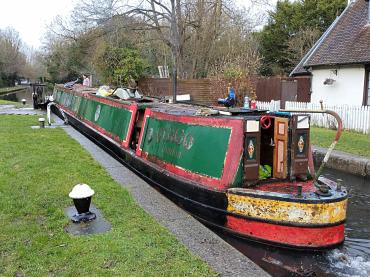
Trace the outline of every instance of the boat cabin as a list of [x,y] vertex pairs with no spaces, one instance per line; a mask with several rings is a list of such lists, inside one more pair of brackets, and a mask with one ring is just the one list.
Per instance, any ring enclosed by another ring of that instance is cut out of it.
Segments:
[[54,92],[55,106],[63,112],[72,124],[128,165],[144,178],[155,184],[198,218],[213,226],[218,226],[241,237],[289,247],[316,248],[334,246],[344,241],[344,223],[346,216],[347,192],[328,179],[320,178],[320,192],[314,180],[308,175],[310,132],[310,119],[308,115],[283,112],[270,112],[263,110],[250,110],[237,108],[209,107],[187,104],[170,104],[158,99],[145,97],[124,99],[114,96],[98,96],[96,90],[77,87],[69,89],[56,85]]
[[[247,187],[263,182],[270,182],[278,179],[301,180],[307,180],[309,134],[309,117],[305,115],[295,115],[277,112],[272,113],[262,110],[249,110],[237,108],[208,107],[186,104],[170,104],[162,102],[158,99],[146,97],[138,99],[129,99],[123,100],[114,95],[105,97],[97,95],[95,90],[84,91],[72,90],[57,87],[55,93],[55,100],[70,109],[71,112],[91,126],[99,129],[106,135],[118,142],[126,149],[131,149],[139,156],[165,167],[170,171],[187,178],[191,175],[192,179],[217,189],[226,189],[230,187]],[[156,145],[152,146],[152,136],[156,136]]]

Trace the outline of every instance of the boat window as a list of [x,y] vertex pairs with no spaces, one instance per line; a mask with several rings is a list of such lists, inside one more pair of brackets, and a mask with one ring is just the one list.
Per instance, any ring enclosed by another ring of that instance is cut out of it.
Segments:
[[133,129],[134,127],[133,133],[131,137],[130,146],[131,149],[136,150],[137,148],[141,130],[142,125],[144,117],[145,111],[145,109],[138,109],[137,113],[137,117]]

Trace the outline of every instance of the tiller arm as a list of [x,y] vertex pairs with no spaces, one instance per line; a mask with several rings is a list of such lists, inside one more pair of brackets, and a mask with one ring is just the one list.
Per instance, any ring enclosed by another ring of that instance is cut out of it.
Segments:
[[315,109],[311,110],[289,109],[280,110],[281,112],[304,113],[324,113],[332,115],[336,120],[338,124],[336,135],[334,140],[328,149],[328,150],[317,172],[314,177],[315,181],[315,183],[317,183],[320,176],[331,154],[338,142],[341,136],[343,130],[343,126],[342,121],[339,115],[335,112],[331,110],[328,110],[324,109],[322,101],[320,101],[321,107],[322,108],[317,110]]

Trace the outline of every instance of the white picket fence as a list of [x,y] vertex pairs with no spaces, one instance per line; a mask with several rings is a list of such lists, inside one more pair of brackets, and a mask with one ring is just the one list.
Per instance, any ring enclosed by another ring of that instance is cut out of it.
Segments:
[[276,101],[272,100],[271,102],[267,102],[257,101],[257,108],[262,110],[277,111],[280,109],[280,101]]
[[[360,132],[366,134],[370,134],[370,106],[354,106],[344,105],[338,106],[324,105],[324,109],[332,110],[338,113],[341,118],[343,122],[344,129]],[[336,127],[336,120],[332,116],[325,114],[311,114],[311,125],[327,128],[331,128]],[[309,103],[299,102],[286,102],[285,109],[321,109],[320,104]],[[272,101],[270,102],[257,102],[257,107],[260,109],[267,109],[272,111],[276,111],[280,109],[280,101]]]

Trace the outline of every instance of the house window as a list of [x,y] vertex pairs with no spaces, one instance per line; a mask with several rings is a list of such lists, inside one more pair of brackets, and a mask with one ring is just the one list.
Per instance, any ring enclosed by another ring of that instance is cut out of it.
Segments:
[[366,103],[364,104],[369,105],[370,105],[370,84],[369,86],[370,82],[370,71],[367,71],[367,96]]
[[366,82],[364,94],[364,105],[370,105],[370,69],[367,69],[366,72]]

